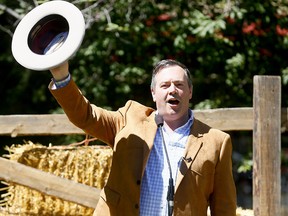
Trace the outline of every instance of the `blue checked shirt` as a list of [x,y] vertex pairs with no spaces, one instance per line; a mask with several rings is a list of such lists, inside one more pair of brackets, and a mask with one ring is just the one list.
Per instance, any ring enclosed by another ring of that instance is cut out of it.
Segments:
[[[154,142],[147,164],[142,181],[140,197],[140,216],[164,216],[168,214],[167,193],[170,175],[169,168],[166,155],[165,154],[164,146],[160,132],[161,128],[158,128]],[[174,182],[174,186],[175,186],[177,175],[178,170],[184,154],[185,147],[190,130],[194,119],[192,110],[190,110],[190,118],[188,122],[184,125],[176,129],[173,133],[168,133],[163,127],[163,132],[166,145],[170,162],[171,163],[172,175]]]
[[57,82],[54,78],[52,79],[53,81],[52,89],[56,89],[64,87],[70,82],[71,78],[70,72],[67,77],[62,80],[58,81]]
[[[170,174],[169,169],[167,158],[165,154],[164,146],[160,132],[161,128],[158,128],[155,138],[154,143],[146,167],[142,181],[141,187],[140,204],[140,216],[164,216],[168,214],[167,193]],[[190,117],[188,122],[184,125],[178,128],[172,133],[167,132],[164,127],[162,128],[165,141],[170,162],[171,163],[172,175],[174,182],[174,186],[175,186],[177,175],[178,170],[184,154],[185,147],[190,130],[194,119],[192,110],[189,110]],[[53,80],[54,84],[51,89],[55,89],[63,87],[67,85],[71,79],[70,73],[66,78],[60,81]]]

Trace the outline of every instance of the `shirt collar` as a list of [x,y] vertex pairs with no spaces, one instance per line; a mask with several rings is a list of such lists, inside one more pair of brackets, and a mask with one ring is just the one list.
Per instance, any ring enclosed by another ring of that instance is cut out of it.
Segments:
[[183,148],[185,148],[187,137],[189,136],[190,130],[193,124],[194,120],[194,115],[192,111],[192,110],[189,109],[189,118],[187,122],[183,125],[175,130],[174,131],[172,134],[167,134],[165,128],[163,128],[166,139],[171,141],[173,142],[168,142],[167,140],[168,145]]
[[190,129],[193,124],[194,120],[194,115],[192,110],[190,109],[189,108],[188,113],[189,118],[188,120],[185,124],[176,129],[175,132],[177,133],[181,132],[180,133],[187,130],[188,128]]

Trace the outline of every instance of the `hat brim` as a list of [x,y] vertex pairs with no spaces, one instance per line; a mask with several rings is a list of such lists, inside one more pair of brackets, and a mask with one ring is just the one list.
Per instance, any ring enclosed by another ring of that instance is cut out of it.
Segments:
[[[80,10],[70,2],[60,1],[52,1],[44,3],[30,11],[21,21],[18,25],[14,33],[12,40],[12,53],[17,62],[23,66],[29,69],[41,71],[50,69],[55,67],[61,64],[71,58],[79,48],[81,44],[84,37],[85,31],[85,21],[83,16]],[[68,25],[68,35],[64,43],[55,51],[49,54],[45,55],[34,51],[29,44],[29,40],[31,40],[31,30],[35,29],[35,25],[47,17],[51,17],[51,15],[54,15],[62,17]]]

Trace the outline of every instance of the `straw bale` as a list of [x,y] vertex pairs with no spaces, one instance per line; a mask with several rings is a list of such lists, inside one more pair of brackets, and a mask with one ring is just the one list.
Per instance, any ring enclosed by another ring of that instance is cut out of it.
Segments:
[[236,215],[239,216],[254,216],[253,210],[249,209],[243,209],[239,207],[238,209],[237,207]]
[[[58,176],[79,182],[91,186],[102,189],[108,177],[112,160],[112,150],[105,146],[51,146],[47,147],[40,144],[36,144],[29,142],[23,145],[14,145],[5,149],[10,153],[6,157],[28,166],[54,174]],[[7,214],[34,215],[52,216],[53,215],[92,215],[94,209],[46,195],[30,188],[13,183],[7,183],[7,193],[1,196],[2,200],[0,203],[1,208],[0,211],[0,215],[6,215],[3,212]]]
[[[236,210],[236,216],[254,216],[253,210],[249,209],[244,209],[240,207],[239,206]],[[208,207],[207,216],[211,216],[210,211],[210,210]]]
[[[69,179],[91,186],[99,188],[103,187],[108,177],[112,160],[112,151],[110,148],[102,146],[80,146],[76,147],[70,146],[53,146],[47,147],[40,144],[35,144],[31,142],[28,142],[23,145],[14,145],[5,149],[10,153],[6,157],[23,164]],[[82,215],[92,215],[94,209],[82,206],[81,205],[59,199],[39,192],[30,188],[12,183],[1,182],[8,186],[3,189],[8,193],[2,194],[0,202],[0,216],[21,215],[40,215],[44,216],[67,215],[71,216]],[[253,210],[237,208],[237,216],[253,216]]]

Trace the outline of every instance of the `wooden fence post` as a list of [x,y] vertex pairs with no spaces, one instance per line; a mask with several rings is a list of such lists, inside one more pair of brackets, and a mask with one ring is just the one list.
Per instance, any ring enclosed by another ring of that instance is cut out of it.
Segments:
[[281,161],[281,87],[281,78],[277,76],[255,76],[254,79],[253,111],[254,117],[253,140],[253,208],[255,216],[272,216],[281,215],[281,175],[280,171]]

